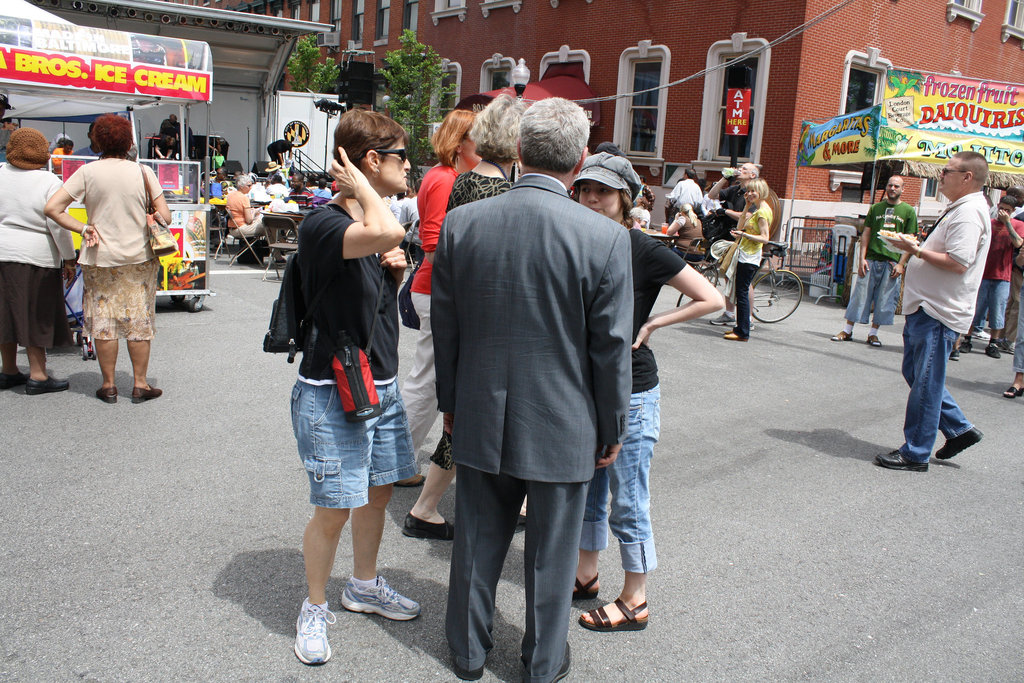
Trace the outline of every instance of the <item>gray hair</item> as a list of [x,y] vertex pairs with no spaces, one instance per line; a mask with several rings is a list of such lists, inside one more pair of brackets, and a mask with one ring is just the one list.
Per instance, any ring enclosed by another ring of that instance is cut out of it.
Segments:
[[246,187],[251,187],[253,184],[252,178],[247,175],[243,175],[236,180],[235,184],[237,188]]
[[517,144],[521,119],[526,109],[522,101],[502,93],[477,114],[469,134],[476,145],[476,153],[483,159],[500,163],[515,161],[517,157]]
[[523,116],[520,127],[520,142],[521,160],[524,166],[556,173],[568,173],[573,171],[583,154],[589,139],[590,125],[585,113],[579,105],[562,98],[547,98],[532,105]]

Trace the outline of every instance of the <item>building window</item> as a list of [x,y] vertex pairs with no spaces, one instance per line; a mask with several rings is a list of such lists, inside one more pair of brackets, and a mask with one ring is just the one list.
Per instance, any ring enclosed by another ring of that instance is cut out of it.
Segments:
[[854,51],[848,52],[845,61],[845,70],[840,113],[850,113],[871,107],[881,101],[884,91],[884,79],[886,70],[892,66],[891,61],[879,58],[880,49],[871,47],[864,52]]
[[540,64],[540,73],[539,77],[543,79],[548,68],[549,67],[556,64],[577,63],[581,64],[584,81],[589,83],[591,64],[591,59],[589,54],[586,50],[576,49],[570,49],[568,45],[562,45],[557,52],[548,52],[541,57]]
[[331,14],[330,18],[330,22],[334,27],[335,31],[341,32],[342,15],[343,16],[342,0],[330,0],[330,10]]
[[375,40],[387,40],[389,32],[390,0],[378,0],[378,6],[376,16]]
[[655,89],[648,92],[637,92],[654,88],[659,88],[667,84],[670,70],[671,51],[664,45],[652,45],[650,40],[644,40],[620,53],[617,89],[618,93],[636,93],[616,100],[614,132],[614,142],[629,156],[653,160],[660,159],[663,142],[666,111],[664,90]]
[[499,53],[494,53],[492,57],[484,62],[481,67],[480,76],[480,91],[483,92],[504,88],[510,86],[510,76],[512,68],[515,66],[515,60],[510,57],[505,57]]
[[1024,0],[1009,0],[1007,7],[1007,12],[1005,21],[1002,27],[1002,34],[1001,38],[1004,43],[1012,36],[1024,41]]
[[352,0],[352,13],[351,40],[357,43],[361,43],[362,39],[364,7],[364,0]]
[[315,22],[320,22],[320,0],[315,0],[310,3],[310,21]]
[[985,15],[981,12],[982,6],[982,0],[947,0],[947,20],[950,24],[958,17],[963,17],[971,22],[971,30],[976,31]]
[[459,21],[464,22],[466,17],[466,4],[465,0],[433,0],[434,11],[430,14],[434,25],[438,25],[440,19],[448,17],[458,17]]
[[725,104],[727,93],[729,68],[723,68],[724,64],[756,49],[763,50],[732,66],[746,66],[750,68],[751,103],[748,135],[740,137],[739,163],[746,162],[759,163],[763,129],[763,122],[771,51],[764,39],[747,39],[746,33],[735,33],[731,39],[715,42],[708,51],[706,66],[709,71],[705,78],[700,139],[700,158],[697,165],[703,169],[717,169],[730,161],[731,151],[729,136],[725,135]]
[[418,24],[418,0],[405,0],[403,8],[403,30],[410,30],[416,33]]
[[442,59],[442,67],[445,72],[443,79],[443,86],[451,89],[451,93],[437,102],[439,114],[439,121],[451,111],[461,98],[461,92],[462,70],[460,63],[456,62],[451,62],[446,59]]

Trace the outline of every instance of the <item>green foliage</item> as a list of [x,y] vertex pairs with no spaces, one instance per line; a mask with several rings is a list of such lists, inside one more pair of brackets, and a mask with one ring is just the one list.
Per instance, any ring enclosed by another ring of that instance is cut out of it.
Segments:
[[383,72],[388,85],[390,99],[388,109],[391,117],[406,129],[410,138],[408,153],[414,172],[429,158],[431,151],[429,139],[430,123],[440,118],[438,105],[451,96],[454,86],[444,84],[445,72],[442,68],[441,58],[433,48],[418,42],[414,31],[404,30],[400,38],[401,48],[388,52],[385,58]]
[[287,69],[291,82],[290,87],[296,91],[302,91],[311,90],[317,93],[331,93],[335,91],[336,85],[340,70],[336,62],[329,60],[321,62],[321,55],[320,50],[316,45],[316,35],[309,35],[298,41],[287,64]]

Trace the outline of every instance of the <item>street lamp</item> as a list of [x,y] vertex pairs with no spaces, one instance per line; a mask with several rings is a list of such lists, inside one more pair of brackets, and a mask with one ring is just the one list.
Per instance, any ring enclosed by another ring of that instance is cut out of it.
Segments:
[[524,59],[520,58],[517,65],[511,71],[510,78],[518,98],[522,98],[526,86],[529,81],[531,73],[529,69],[526,65]]

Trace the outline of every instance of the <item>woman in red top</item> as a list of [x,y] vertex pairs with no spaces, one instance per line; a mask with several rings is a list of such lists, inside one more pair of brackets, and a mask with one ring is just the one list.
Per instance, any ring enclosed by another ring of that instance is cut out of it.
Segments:
[[[413,305],[420,319],[420,332],[417,339],[412,368],[402,388],[414,449],[418,453],[437,417],[433,346],[430,324],[430,288],[433,258],[454,182],[458,175],[475,167],[481,161],[468,134],[475,118],[474,111],[454,110],[447,115],[431,141],[439,163],[428,171],[422,180],[417,200],[420,222],[419,233],[425,258],[415,275],[411,288]],[[419,485],[424,480],[421,474],[398,485]],[[443,525],[445,521],[439,517],[421,521]]]

